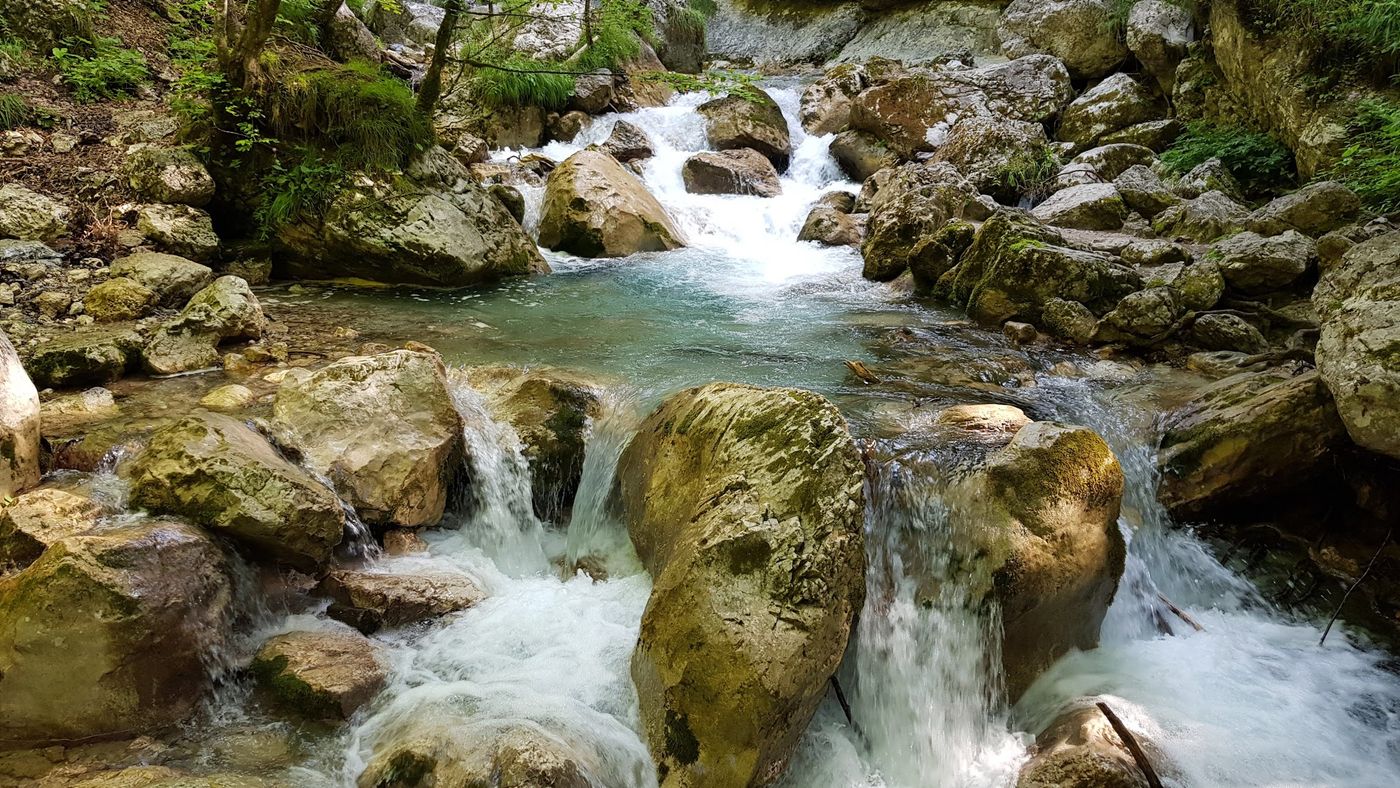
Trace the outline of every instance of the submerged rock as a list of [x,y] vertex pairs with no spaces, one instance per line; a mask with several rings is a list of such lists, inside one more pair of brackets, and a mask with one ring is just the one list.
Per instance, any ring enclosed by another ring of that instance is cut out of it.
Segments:
[[491,786],[495,788],[602,788],[606,785],[593,776],[599,765],[580,750],[531,723],[474,722],[465,724],[426,717],[409,723],[390,741],[379,746],[357,782],[358,788],[400,788],[404,786]]
[[147,445],[122,472],[130,478],[132,504],[157,512],[184,516],[205,527],[230,536],[255,551],[304,571],[314,571],[328,563],[333,549],[341,542],[345,527],[345,515],[338,497],[306,472],[286,460],[256,431],[232,417],[199,411],[153,433]]
[[1337,403],[1338,410],[1352,440],[1367,449],[1400,459],[1400,233],[1390,233],[1353,246],[1337,265],[1325,271],[1312,296],[1322,326],[1316,350],[1318,370]]
[[383,628],[393,628],[469,608],[485,598],[483,592],[472,580],[464,575],[442,572],[423,572],[412,574],[396,574],[349,570],[336,570],[327,575],[318,586],[318,591],[332,599],[327,614],[369,635]]
[[610,156],[599,151],[585,150],[571,155],[549,175],[540,219],[540,244],[546,247],[586,257],[620,257],[646,251],[668,251],[684,246],[680,233],[663,207],[647,190],[645,185]]
[[260,683],[283,707],[309,718],[348,719],[384,687],[387,677],[386,666],[375,643],[359,633],[297,631],[278,635],[263,643],[254,657],[251,668]]
[[213,541],[192,527],[178,523],[152,520],[57,540],[29,567],[0,581],[0,744],[64,742],[98,736],[129,735],[178,723],[193,711],[210,683],[210,661],[225,644],[231,617],[231,584],[223,557]]
[[1208,385],[1189,405],[1167,416],[1158,459],[1163,474],[1158,497],[1174,514],[1192,516],[1274,495],[1280,490],[1307,480],[1318,472],[1342,439],[1344,430],[1331,397],[1316,370],[1292,376],[1281,370],[1239,373]]
[[675,394],[647,419],[619,461],[620,507],[636,549],[655,581],[631,664],[645,735],[665,785],[764,785],[780,777],[842,656],[854,617],[864,597],[864,555],[862,549],[862,463],[841,415],[829,402],[810,392],[717,383]]
[[701,152],[690,157],[682,167],[682,176],[687,192],[698,194],[725,194],[754,195],[762,197],[776,197],[782,192],[777,172],[767,158],[753,149],[734,149],[715,152]]
[[40,476],[40,405],[36,388],[24,368],[7,335],[0,330],[0,499],[8,498],[38,483]]
[[371,356],[353,356],[336,361],[300,380],[284,382],[273,403],[273,420],[299,450],[306,466],[329,480],[367,523],[413,527],[437,524],[445,510],[450,492],[463,473],[465,450],[461,420],[448,388],[446,368],[435,353],[401,350]]
[[767,158],[779,173],[786,171],[792,152],[788,128],[780,108],[766,92],[754,87],[748,87],[743,94],[733,94],[708,101],[695,109],[705,119],[707,140],[715,150],[725,150],[745,148],[754,149]]

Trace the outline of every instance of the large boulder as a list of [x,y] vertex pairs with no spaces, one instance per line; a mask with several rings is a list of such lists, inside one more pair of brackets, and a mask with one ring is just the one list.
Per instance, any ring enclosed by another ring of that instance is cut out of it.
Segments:
[[1322,325],[1315,356],[1321,376],[1335,399],[1342,420],[1354,442],[1368,449],[1400,459],[1400,233],[1390,233],[1352,247],[1338,264],[1325,272],[1313,293],[1313,304]]
[[539,228],[539,241],[545,247],[586,257],[621,257],[641,252],[674,250],[684,245],[679,231],[665,210],[640,180],[607,154],[600,151],[584,150],[572,155],[551,172],[546,185]]
[[287,380],[278,391],[273,406],[273,421],[300,452],[305,466],[326,477],[367,523],[413,527],[436,524],[443,516],[449,493],[463,472],[465,452],[462,421],[447,385],[446,371],[441,359],[431,352],[400,350],[373,356],[355,356],[341,359],[300,380]]
[[1200,242],[1209,242],[1241,230],[1249,216],[1248,209],[1220,191],[1209,191],[1195,198],[1167,207],[1153,219],[1153,230],[1164,237],[1179,238]]
[[1113,310],[1103,316],[1095,336],[1096,340],[1108,342],[1115,341],[1126,341],[1132,343],[1149,343],[1164,337],[1186,310],[1173,289],[1166,286],[1157,286],[1131,293],[1124,297]]
[[1125,59],[1127,48],[1109,23],[1112,13],[1112,0],[1013,0],[1004,11],[998,31],[1004,53],[1014,58],[1037,52],[1047,53],[1062,60],[1072,76],[1079,79],[1092,79],[1106,75]]
[[842,131],[848,126],[853,98],[866,87],[866,76],[864,68],[855,63],[843,63],[832,68],[805,89],[801,97],[799,119],[806,133],[817,135],[831,134]]
[[949,220],[978,215],[981,208],[976,189],[951,166],[945,163],[930,165],[911,163],[898,167],[871,200],[866,236],[861,248],[864,259],[863,276],[876,281],[890,281],[915,264],[927,271],[945,270],[955,262],[946,246],[938,242],[937,234]]
[[1128,212],[1122,197],[1112,183],[1087,183],[1059,190],[1032,209],[1031,214],[1038,220],[1057,227],[1090,230],[1115,230],[1121,228]]
[[1248,228],[1264,236],[1276,235],[1289,230],[1295,230],[1311,237],[1318,237],[1337,229],[1356,219],[1362,210],[1358,196],[1344,185],[1331,181],[1321,181],[1309,184],[1296,191],[1277,198],[1255,211],[1248,221]]
[[792,151],[788,127],[781,110],[771,96],[759,89],[751,87],[742,92],[729,95],[703,103],[695,110],[705,119],[706,135],[711,147],[717,150],[752,148],[768,158],[780,174],[786,171]]
[[245,544],[255,552],[309,573],[325,566],[344,534],[347,519],[339,499],[319,481],[283,457],[262,435],[234,417],[198,411],[153,433],[145,447],[122,472],[130,479],[132,504],[156,512],[178,515]]
[[212,259],[219,250],[220,240],[214,230],[211,216],[201,209],[186,205],[150,204],[141,206],[137,211],[137,230],[162,250],[197,261],[206,262]]
[[161,305],[174,306],[182,305],[213,280],[213,272],[209,267],[180,256],[153,252],[138,252],[113,260],[110,276],[132,280],[153,292]]
[[988,325],[1000,325],[1010,318],[1040,324],[1042,308],[1054,298],[1080,302],[1096,314],[1103,314],[1115,306],[1122,297],[1141,288],[1141,277],[1109,255],[1069,248],[1057,230],[1040,224],[1023,212],[1003,208],[979,228],[974,241],[957,265],[940,277],[933,295],[967,311],[971,317]]
[[810,211],[797,237],[797,241],[812,241],[824,246],[860,246],[863,234],[863,223],[849,213],[841,211],[829,205],[819,204]]
[[1071,102],[1062,114],[1057,132],[1058,139],[1071,143],[1080,151],[1098,144],[1105,136],[1137,124],[1161,118],[1166,112],[1160,99],[1147,88],[1127,74],[1119,73],[1104,80]]
[[36,388],[23,366],[7,335],[0,330],[0,499],[8,498],[38,483],[40,475],[40,406]]
[[1193,517],[1219,508],[1251,502],[1307,480],[1321,468],[1344,437],[1344,428],[1329,393],[1316,370],[1293,375],[1280,370],[1238,373],[1207,386],[1193,402],[1168,416],[1159,454],[1162,478],[1158,496],[1173,513]]
[[38,488],[22,494],[0,509],[0,575],[8,568],[23,568],[39,558],[47,547],[64,538],[91,530],[105,512],[104,507],[89,498],[55,488]]
[[755,150],[745,148],[708,152],[700,152],[687,159],[682,168],[683,181],[687,192],[698,194],[733,194],[772,197],[778,196],[782,190],[778,174],[769,160]]
[[50,198],[32,191],[16,183],[9,183],[0,188],[0,237],[32,241],[52,242],[66,233],[70,213],[66,206]]
[[113,322],[134,320],[145,316],[153,309],[157,298],[154,292],[134,280],[124,277],[112,277],[91,289],[83,298],[84,314],[91,316],[97,322]]
[[1288,230],[1281,234],[1266,238],[1252,232],[1242,232],[1215,244],[1210,255],[1218,264],[1224,279],[1231,288],[1246,294],[1258,294],[1280,289],[1289,285],[1315,266],[1317,258],[1315,241],[1294,230]]
[[142,351],[143,363],[147,370],[156,374],[171,374],[216,366],[219,359],[218,345],[223,341],[244,339],[255,340],[262,336],[266,320],[259,303],[246,281],[238,277],[229,275],[220,277],[207,287],[195,294],[180,313],[160,327]]
[[[1036,737],[1032,758],[1021,769],[1015,788],[1148,788],[1149,784],[1134,757],[1102,712],[1093,704],[1075,704],[1072,708],[1056,717],[1052,723]],[[1134,738],[1147,750],[1149,762],[1161,769],[1168,760],[1141,731],[1134,731]]]
[[899,156],[874,135],[868,132],[853,130],[846,130],[836,134],[829,147],[829,152],[844,172],[854,181],[862,182],[882,169],[895,166],[899,161]]
[[178,723],[195,709],[210,681],[210,666],[225,646],[232,617],[232,590],[225,559],[213,541],[192,527],[174,522],[147,520],[57,540],[29,567],[0,581],[0,745],[62,743],[99,736],[130,735]]
[[125,164],[129,185],[144,199],[160,203],[176,203],[199,207],[207,205],[213,197],[216,184],[209,172],[190,151],[184,148],[168,148],[150,144],[141,144],[128,153]]
[[1185,55],[1194,31],[1191,11],[1187,7],[1163,0],[1141,0],[1133,4],[1128,16],[1125,34],[1127,47],[1156,81],[1163,95],[1171,96],[1174,86],[1176,69]]
[[562,522],[571,508],[580,483],[590,420],[601,416],[603,403],[601,388],[595,383],[563,370],[536,367],[528,369],[504,366],[471,367],[460,373],[466,383],[482,395],[493,418],[511,425],[519,436],[524,454],[530,465],[533,508],[538,518],[550,522]]
[[872,135],[902,159],[912,159],[920,152],[934,150],[936,138],[930,132],[953,115],[960,117],[989,113],[985,105],[985,95],[979,87],[952,80],[941,72],[933,74],[919,72],[901,74],[866,90],[856,96],[852,104],[849,121],[851,128]]
[[1042,125],[1038,123],[983,116],[974,116],[958,120],[953,124],[929,161],[946,162],[961,172],[979,191],[1013,203],[1047,160],[1055,161]]
[[939,73],[939,78],[951,84],[976,88],[982,95],[976,97],[980,106],[985,106],[986,114],[1022,122],[1045,123],[1058,115],[1075,95],[1069,72],[1059,59],[1046,54],[1032,54],[1002,63],[996,63],[973,69],[949,68]]
[[349,570],[337,570],[328,574],[320,583],[317,590],[332,600],[327,613],[333,618],[348,624],[367,634],[386,628],[390,629],[469,608],[484,599],[483,591],[469,578],[461,574],[442,572],[419,572],[404,574]]
[[283,261],[290,275],[298,278],[321,279],[356,277],[373,281],[455,287],[495,282],[508,277],[548,272],[548,266],[536,246],[498,200],[470,180],[466,172],[447,152],[436,146],[418,159],[403,176],[356,178],[354,187],[340,190],[325,211],[308,220],[288,224],[279,231],[278,239],[291,254]]
[[637,552],[655,580],[631,664],[645,737],[666,786],[766,785],[780,777],[842,657],[853,621],[864,597],[862,463],[842,417],[833,405],[811,392],[718,383],[674,394],[647,418],[619,461],[619,505]]
[[1155,172],[1147,166],[1139,164],[1127,168],[1113,180],[1113,184],[1128,207],[1150,220],[1168,208],[1181,202],[1181,198],[1174,194]]
[[100,385],[120,379],[139,355],[142,345],[141,337],[130,330],[89,330],[59,337],[43,342],[29,351],[24,366],[37,386],[45,388],[63,388],[84,385]]
[[378,646],[361,634],[353,632],[294,631],[272,637],[263,643],[254,657],[251,668],[260,685],[284,708],[311,719],[348,719],[384,687],[387,676],[385,660]]

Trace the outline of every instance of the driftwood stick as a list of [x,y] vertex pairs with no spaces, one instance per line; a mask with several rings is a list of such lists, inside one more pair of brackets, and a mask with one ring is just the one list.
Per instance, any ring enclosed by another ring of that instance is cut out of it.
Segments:
[[846,360],[845,364],[849,370],[864,382],[868,384],[878,384],[882,382],[881,379],[868,369],[864,363],[856,360]]
[[1130,752],[1147,781],[1150,788],[1163,788],[1161,781],[1141,747],[1134,736],[1111,708],[1104,702],[1100,701],[1095,704],[1103,714]]
[[1326,638],[1351,594],[1366,578],[1374,566],[1384,548],[1389,542],[1393,532],[1393,527],[1388,531],[1362,573],[1347,589],[1331,617],[1319,640],[1319,646],[1324,645]]
[[1194,628],[1198,632],[1204,631],[1204,627],[1201,625],[1192,617],[1172,602],[1167,597],[1158,591],[1157,596],[1162,603],[1175,615],[1183,621]]
[[835,696],[848,722],[853,728],[855,727],[850,706],[836,676],[832,675],[829,679],[829,683],[834,691]]

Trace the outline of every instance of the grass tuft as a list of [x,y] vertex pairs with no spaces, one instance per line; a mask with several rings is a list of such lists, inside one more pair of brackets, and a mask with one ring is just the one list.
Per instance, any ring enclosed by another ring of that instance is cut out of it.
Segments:
[[33,111],[25,99],[20,95],[9,92],[0,93],[0,130],[9,130],[29,124],[33,119]]

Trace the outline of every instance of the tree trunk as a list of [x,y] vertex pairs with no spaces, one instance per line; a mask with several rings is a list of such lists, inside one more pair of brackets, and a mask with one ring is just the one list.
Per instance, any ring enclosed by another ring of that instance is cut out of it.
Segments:
[[417,101],[417,110],[431,121],[442,91],[442,77],[459,18],[463,9],[462,0],[449,0],[444,7],[444,17],[436,35],[433,56],[421,82]]

